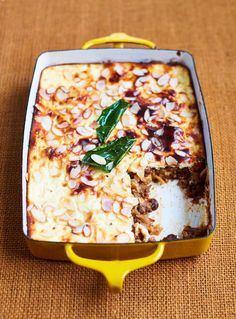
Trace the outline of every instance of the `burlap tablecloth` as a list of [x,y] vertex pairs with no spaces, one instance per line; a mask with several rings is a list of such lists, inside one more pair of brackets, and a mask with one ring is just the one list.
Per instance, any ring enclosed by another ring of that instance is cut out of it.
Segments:
[[[0,200],[0,319],[23,318],[37,319],[42,318],[108,318],[162,318],[222,318],[227,319],[236,318],[235,295],[236,266],[235,261],[235,229],[236,225],[235,194],[235,144],[236,108],[235,101],[236,73],[235,62],[236,1],[193,1],[115,0],[39,1],[0,0],[0,147],[1,151]],[[209,251],[200,257],[160,262],[151,267],[134,272],[127,277],[122,294],[115,295],[110,293],[102,276],[96,272],[74,266],[70,263],[38,260],[31,256],[25,244],[21,228],[21,185],[20,181],[22,136],[27,97],[36,57],[42,51],[56,49],[78,48],[88,39],[120,31],[152,40],[161,48],[181,49],[190,51],[195,58],[209,116],[214,148],[216,182],[217,227],[213,243]]]

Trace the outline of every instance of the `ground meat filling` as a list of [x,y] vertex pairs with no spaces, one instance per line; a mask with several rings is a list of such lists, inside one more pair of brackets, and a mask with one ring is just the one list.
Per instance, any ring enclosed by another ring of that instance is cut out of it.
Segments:
[[[184,191],[187,197],[191,198],[194,203],[197,203],[200,199],[204,197],[207,190],[207,171],[204,159],[200,159],[191,167],[186,167],[182,168],[169,166],[162,168],[156,168],[146,167],[144,177],[142,180],[136,173],[130,173],[132,194],[140,201],[132,210],[132,214],[134,221],[133,230],[136,242],[141,242],[154,241],[153,235],[159,235],[162,229],[159,225],[153,225],[154,220],[148,214],[158,209],[158,201],[154,198],[149,198],[150,187],[152,182],[161,184],[166,183],[170,180],[178,180],[178,184]],[[206,234],[206,228],[193,228],[187,225],[182,232],[182,238],[194,238]],[[169,241],[177,239],[176,235],[171,234],[164,238],[165,241]]]

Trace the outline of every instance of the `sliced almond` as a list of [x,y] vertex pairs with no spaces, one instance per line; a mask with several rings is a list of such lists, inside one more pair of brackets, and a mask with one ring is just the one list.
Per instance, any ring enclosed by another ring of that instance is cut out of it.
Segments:
[[81,145],[78,145],[76,146],[71,150],[75,153],[77,153],[81,151],[82,147]]
[[79,226],[80,222],[78,220],[74,219],[70,219],[68,222],[68,225],[72,227],[76,227]]
[[92,95],[91,97],[92,101],[96,101],[100,98],[96,95]]
[[177,78],[171,78],[169,82],[170,86],[174,88],[177,86],[178,82]]
[[111,212],[112,210],[113,202],[114,201],[108,198],[103,198],[102,201],[102,209],[107,212]]
[[46,117],[41,117],[40,120],[40,122],[42,126],[46,131],[50,131],[52,125],[52,121],[50,117],[48,116],[44,116]]
[[92,113],[90,109],[86,109],[83,113],[83,117],[84,119],[88,119],[91,115]]
[[112,99],[104,93],[102,93],[101,96],[101,106],[104,107],[110,106],[112,103]]
[[175,153],[180,156],[182,157],[186,157],[187,155],[187,153],[183,151],[179,150],[175,150]]
[[77,234],[75,235],[80,234],[81,234],[83,230],[83,226],[80,225],[80,226],[73,227],[72,229],[72,233]]
[[127,111],[123,114],[121,121],[123,125],[123,126],[128,127],[132,126],[136,126],[137,122],[137,119],[136,118],[131,112]]
[[116,64],[114,67],[114,69],[116,72],[117,73],[120,75],[122,75],[124,71],[124,68],[120,65],[122,64]]
[[141,151],[139,150],[141,150],[139,145],[134,145],[131,149],[130,151],[133,153],[137,153]]
[[146,129],[142,129],[141,132],[143,134],[147,136],[149,136],[149,134],[147,130]]
[[126,233],[123,233],[119,234],[116,238],[117,242],[120,243],[128,243],[130,239],[129,235]]
[[65,145],[60,145],[62,146],[58,147],[56,151],[58,151],[56,152],[62,154],[66,152],[67,148]]
[[165,106],[167,111],[170,111],[174,109],[176,105],[176,103],[174,102],[168,102],[168,104],[167,102]]
[[161,142],[156,138],[155,137],[151,138],[151,140],[152,144],[156,147],[160,147],[161,146]]
[[63,122],[57,125],[58,128],[63,128],[61,129],[66,128],[70,125],[66,122]]
[[168,83],[170,78],[169,74],[165,74],[163,75],[159,78],[157,82],[159,84],[157,85],[164,86],[168,84],[166,83]]
[[164,132],[164,130],[165,129],[161,128],[157,130],[153,133],[158,136],[162,136]]
[[81,182],[89,186],[93,186],[92,187],[97,185],[99,183],[97,181],[93,180],[88,180],[86,177],[82,176],[80,180],[81,180]]
[[155,159],[155,158],[152,152],[149,152],[145,153],[144,157],[145,161],[150,162],[150,161],[154,161]]
[[118,201],[115,201],[113,204],[113,210],[116,214],[117,213],[120,211],[120,205]]
[[90,85],[89,88],[88,86],[86,90],[89,92],[92,92],[93,90],[93,89]]
[[44,213],[40,210],[34,207],[31,209],[31,213],[34,218],[38,221],[43,223],[44,222],[46,221],[46,217]]
[[80,135],[89,137],[92,136],[95,132],[93,129],[88,126],[84,126],[86,127],[78,127],[76,130]]
[[85,86],[86,86],[87,83],[86,80],[83,80],[79,81],[77,84],[76,82],[76,87],[81,88]]
[[70,172],[70,177],[73,179],[77,178],[79,175],[81,171],[81,169],[80,165],[77,166],[72,168]]
[[64,101],[68,98],[68,94],[61,89],[58,89],[56,92],[55,96],[56,100],[60,102]]
[[89,237],[91,234],[92,233],[91,226],[87,224],[85,224],[82,231],[84,236],[87,237]]
[[153,71],[152,76],[157,79],[161,76],[160,73],[156,72],[154,72]]
[[55,134],[57,136],[62,136],[65,134],[63,132],[55,127],[52,127],[52,131],[54,135]]
[[141,108],[137,102],[135,103],[134,103],[130,109],[130,110],[133,114],[137,114],[141,109]]
[[148,71],[145,69],[134,69],[133,72],[134,75],[139,76],[144,76]]
[[44,99],[48,101],[50,100],[50,95],[48,95],[44,89],[40,89],[39,91],[39,95]]
[[123,216],[130,217],[131,215],[131,207],[124,207],[123,209],[122,207],[121,213]]
[[96,149],[96,145],[94,144],[88,144],[84,146],[83,145],[83,149],[86,153],[87,152],[94,149],[95,147]]
[[105,88],[105,81],[103,80],[99,80],[96,84],[96,89],[100,91],[103,91]]
[[149,109],[147,109],[144,114],[144,120],[147,122],[151,121],[150,120],[150,113]]
[[143,151],[147,151],[149,148],[151,144],[151,141],[147,139],[143,140],[143,142],[141,143],[141,147]]
[[172,113],[170,115],[169,113],[169,118],[170,118],[174,121],[180,123],[182,122],[181,118],[177,115]]
[[152,101],[153,103],[157,103],[157,104],[161,102],[162,100],[162,98],[158,97],[157,98],[153,98]]
[[124,137],[125,135],[125,131],[121,130],[120,129],[117,133],[118,138]]
[[174,157],[170,156],[168,156],[167,158],[166,156],[166,160],[165,158],[167,165],[174,166],[172,165],[177,165],[178,163],[178,162]]
[[123,126],[121,122],[119,121],[116,126],[117,129],[123,129]]
[[107,68],[103,69],[103,71],[101,73],[101,75],[105,78],[109,78],[110,74],[110,70]]
[[62,85],[61,90],[63,90],[63,92],[68,93],[71,91],[67,88],[63,86]]
[[50,87],[45,91],[49,94],[52,94],[56,92],[56,89],[54,87]]
[[152,83],[150,84],[150,88],[153,94],[154,93],[160,93],[161,91],[161,89],[155,84],[157,83]]
[[101,156],[96,154],[92,154],[91,157],[92,160],[97,163],[101,165],[105,165],[106,163],[106,162],[105,158]]

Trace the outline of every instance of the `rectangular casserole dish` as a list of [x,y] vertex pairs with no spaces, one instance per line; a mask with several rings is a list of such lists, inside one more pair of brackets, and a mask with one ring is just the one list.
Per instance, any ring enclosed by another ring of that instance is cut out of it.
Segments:
[[[42,53],[37,60],[33,77],[28,103],[25,122],[23,153],[22,178],[23,196],[23,231],[25,236],[30,250],[34,256],[41,258],[59,260],[70,260],[79,265],[94,269],[102,273],[106,278],[110,287],[116,290],[120,290],[125,276],[128,272],[151,264],[155,262],[159,259],[168,259],[198,255],[206,251],[210,244],[215,226],[214,172],[213,165],[212,148],[207,115],[192,56],[188,53],[183,51],[154,49],[155,45],[151,41],[136,38],[120,33],[106,37],[89,41],[79,50],[54,51]],[[43,241],[30,238],[28,233],[27,218],[27,183],[26,179],[28,168],[28,158],[31,128],[34,109],[42,71],[49,66],[65,64],[94,63],[104,63],[107,62],[132,62],[137,63],[160,62],[166,64],[181,64],[188,68],[191,78],[201,122],[205,147],[209,182],[209,197],[210,225],[206,235],[194,238],[181,239],[155,242],[128,244],[96,244],[56,242]],[[94,49],[84,50],[93,45],[107,43],[115,43],[116,48]],[[147,46],[152,49],[142,49],[132,48],[122,49],[124,42],[140,44]]]

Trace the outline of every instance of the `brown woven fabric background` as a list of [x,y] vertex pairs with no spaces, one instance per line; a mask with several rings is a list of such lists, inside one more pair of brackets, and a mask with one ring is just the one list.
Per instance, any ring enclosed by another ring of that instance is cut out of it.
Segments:
[[[176,318],[222,318],[227,319],[236,318],[236,284],[235,241],[236,215],[235,203],[236,131],[236,108],[235,99],[236,77],[235,33],[236,29],[236,1],[216,0],[209,1],[171,0],[160,1],[110,0],[40,1],[0,0],[0,146],[1,152],[0,173],[0,319],[17,318],[29,319],[52,318],[104,318],[111,319],[130,318],[134,319],[153,318],[169,319]],[[101,275],[95,272],[74,266],[70,263],[39,260],[32,257],[26,247],[21,229],[21,187],[20,180],[22,135],[27,97],[36,57],[42,51],[56,49],[79,48],[86,40],[119,31],[153,40],[162,48],[181,49],[190,51],[195,58],[208,112],[213,140],[216,175],[217,228],[212,246],[208,252],[200,257],[159,262],[153,266],[132,273],[127,277],[122,294],[115,295],[110,293]]]

